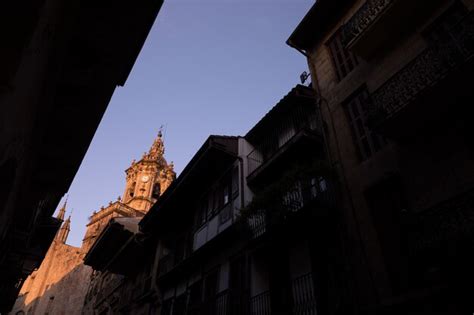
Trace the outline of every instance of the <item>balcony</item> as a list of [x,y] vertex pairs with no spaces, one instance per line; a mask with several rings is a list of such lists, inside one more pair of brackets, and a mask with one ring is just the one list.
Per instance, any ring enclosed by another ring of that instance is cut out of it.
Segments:
[[298,315],[317,315],[317,306],[313,281],[313,277],[312,272],[304,275],[300,276],[292,281],[293,305],[293,314]]
[[239,315],[271,315],[270,292],[266,291],[250,298],[248,292],[236,292],[229,290],[225,290],[215,295],[194,305],[188,302],[187,310],[186,314],[193,315],[228,315],[232,314]]
[[369,28],[374,22],[395,0],[367,0],[355,14],[351,18],[343,27],[343,44],[347,46],[351,43]]
[[[429,115],[443,117],[441,110],[448,110],[451,106],[457,106],[460,101],[462,95],[471,96],[472,64],[472,57],[474,53],[474,15],[470,13],[454,26],[450,32],[430,45],[413,60],[389,79],[371,95],[372,101],[369,105],[370,123],[378,127],[391,121],[410,110],[412,118],[418,121],[421,116],[426,120]],[[419,109],[415,109],[416,104],[420,105]]]
[[403,238],[410,275],[410,280],[413,286],[420,287],[430,286],[434,284],[441,286],[445,285],[447,280],[452,283],[472,283],[472,254],[474,235],[474,189],[466,192],[439,203],[425,210],[405,213],[402,223]]
[[[379,48],[381,48],[388,43],[394,43],[417,25],[420,24],[430,16],[444,1],[439,0],[425,1],[401,0],[367,0],[356,12],[343,27],[342,31],[343,35],[343,44],[348,48],[358,55],[366,59],[372,55]],[[403,19],[403,23],[399,22]]]
[[296,160],[314,157],[322,152],[321,147],[317,145],[322,143],[318,126],[319,125],[315,111],[309,111],[305,113],[300,110],[280,124],[278,124],[262,136],[255,149],[249,153],[247,157],[248,165],[248,173],[247,180],[250,185],[257,185],[260,180],[272,174],[274,170],[281,169]]
[[230,314],[229,303],[229,290],[224,291],[217,294],[213,297],[203,302],[200,306],[193,308],[192,314],[225,315]]
[[462,243],[470,244],[474,238],[474,189],[440,203],[430,208],[411,215],[408,219],[405,227],[409,240],[409,252],[412,257],[423,255],[430,252],[442,256],[454,247],[461,246]]
[[[318,206],[318,212],[326,213],[323,209],[332,208],[335,203],[334,189],[330,183],[322,177],[316,177],[312,179],[304,181],[298,181],[283,192],[278,193],[275,191],[269,191],[268,196],[270,200],[267,207],[263,207],[251,212],[248,216],[246,220],[247,227],[250,233],[250,239],[256,239],[278,226],[291,219],[301,212],[306,212],[305,209],[311,209]],[[266,202],[258,201],[257,207]],[[266,199],[266,196],[257,196],[257,198]],[[281,198],[275,198],[278,194]]]
[[250,298],[249,303],[250,313],[248,314],[263,315],[271,315],[271,306],[270,291],[266,291]]

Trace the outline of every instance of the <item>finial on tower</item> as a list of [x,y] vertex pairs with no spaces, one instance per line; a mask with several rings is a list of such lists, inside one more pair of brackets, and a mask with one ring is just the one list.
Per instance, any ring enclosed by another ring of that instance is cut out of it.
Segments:
[[160,138],[162,138],[163,134],[163,130],[164,126],[162,124],[159,129],[158,136]]
[[66,210],[67,203],[68,199],[68,195],[66,195],[66,198],[64,203],[62,207],[61,207],[57,216],[57,220],[58,218],[59,220],[64,221],[64,218]]
[[148,153],[143,157],[145,157],[152,160],[158,160],[163,158],[164,152],[165,151],[162,136],[163,138],[163,126],[161,126],[158,133],[157,137],[154,141]]
[[67,240],[70,231],[71,213],[63,224],[58,232],[57,236],[57,240],[62,243],[65,244]]

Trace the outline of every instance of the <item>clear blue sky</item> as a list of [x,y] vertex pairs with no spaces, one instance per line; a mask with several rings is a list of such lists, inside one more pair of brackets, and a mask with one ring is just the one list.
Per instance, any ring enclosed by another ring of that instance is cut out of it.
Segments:
[[72,220],[72,228],[68,243],[77,246],[81,244],[88,218],[93,211],[122,195],[125,183],[124,171],[134,158],[139,159],[144,151],[148,150],[161,125],[165,126],[166,159],[174,162],[177,173],[181,171],[210,134],[243,135],[272,107],[299,82],[299,76],[307,67],[305,58],[295,50],[286,45],[285,41],[312,5],[314,0],[166,0],[124,87],[117,88],[86,155],[69,191],[68,210],[74,209]]

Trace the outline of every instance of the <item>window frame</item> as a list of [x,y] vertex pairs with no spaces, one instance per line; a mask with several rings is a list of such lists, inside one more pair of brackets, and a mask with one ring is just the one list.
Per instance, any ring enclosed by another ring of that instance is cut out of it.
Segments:
[[369,159],[376,153],[380,151],[387,143],[386,139],[375,133],[375,131],[367,125],[368,121],[368,112],[367,108],[371,101],[370,94],[366,86],[360,87],[345,100],[342,105],[343,105],[346,117],[357,153],[359,161],[360,163]]
[[[239,172],[239,167],[233,164],[232,167],[225,171],[219,179],[215,181],[211,188],[202,195],[197,204],[197,212],[195,221],[196,223],[196,231],[200,230],[204,225],[217,216],[230,204],[239,196],[239,185],[240,181],[238,176]],[[234,181],[233,176],[237,175],[235,182],[235,186],[233,185]],[[225,200],[225,192],[227,192],[227,200]],[[224,220],[221,224],[226,222],[228,220]]]
[[325,44],[329,52],[333,66],[335,72],[337,77],[338,82],[342,81],[346,77],[359,65],[359,61],[356,55],[345,47],[342,42],[342,26],[337,30],[336,30],[326,42]]

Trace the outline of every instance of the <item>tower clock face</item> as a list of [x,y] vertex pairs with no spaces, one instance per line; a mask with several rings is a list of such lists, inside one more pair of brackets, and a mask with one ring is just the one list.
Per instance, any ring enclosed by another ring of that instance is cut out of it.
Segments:
[[145,175],[141,177],[142,182],[146,183],[147,182],[149,181],[149,176]]

